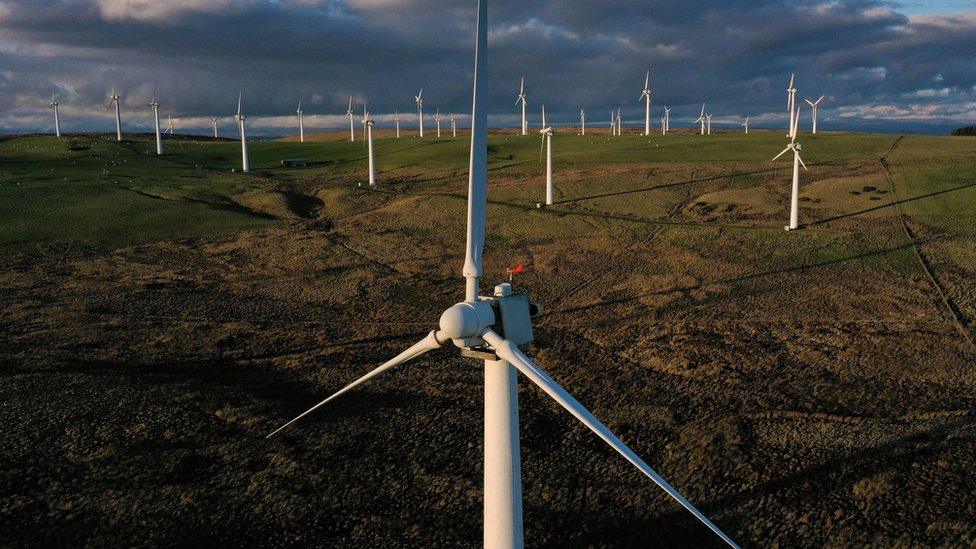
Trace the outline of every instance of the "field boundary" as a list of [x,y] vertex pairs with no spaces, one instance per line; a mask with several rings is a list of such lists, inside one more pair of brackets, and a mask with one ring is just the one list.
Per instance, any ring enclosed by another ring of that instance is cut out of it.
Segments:
[[907,217],[903,206],[904,202],[899,198],[889,167],[888,158],[905,136],[901,135],[895,141],[886,153],[881,157],[880,162],[884,176],[897,206],[900,224],[906,237],[911,244],[912,249],[926,277],[938,295],[949,315],[950,319],[960,334],[966,341],[971,349],[976,353],[976,345],[966,325],[962,319],[958,308],[936,277],[930,262],[918,245],[918,241],[908,224]]

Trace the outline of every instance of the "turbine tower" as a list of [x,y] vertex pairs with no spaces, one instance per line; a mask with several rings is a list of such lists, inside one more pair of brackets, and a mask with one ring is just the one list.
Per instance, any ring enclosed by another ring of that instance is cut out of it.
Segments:
[[302,110],[301,99],[298,104],[297,114],[298,118],[300,134],[300,142],[304,143],[305,139],[304,133],[303,116],[303,108]]
[[[546,193],[545,206],[553,205],[554,193],[552,161],[552,145],[553,127],[546,127],[539,131],[542,136],[542,145],[543,149],[540,153],[540,163],[543,151],[545,153],[546,165]],[[542,208],[542,204],[536,206]]]
[[671,110],[669,106],[665,106],[665,132],[670,131],[670,112]]
[[745,122],[741,124],[744,128],[745,129],[745,133],[748,134],[749,132],[749,123],[750,117],[747,115]]
[[702,109],[699,118],[695,122],[701,123],[700,130],[700,135],[705,136],[705,104],[703,103]]
[[812,112],[812,134],[817,134],[817,121],[818,117],[819,105],[825,96],[822,95],[816,102],[812,102],[808,99],[804,100],[811,106]]
[[213,136],[216,140],[218,137],[218,125],[219,119],[215,117],[211,118],[211,122],[213,129]]
[[515,103],[517,107],[521,102],[521,133],[523,136],[527,135],[527,131],[528,127],[526,110],[527,108],[527,101],[524,86],[525,79],[523,75],[521,80],[520,91]]
[[395,136],[398,140],[400,137],[400,117],[397,109],[395,112],[394,118],[395,126]]
[[114,103],[115,111],[116,124],[117,134],[117,141],[121,142],[122,140],[121,118],[120,113],[120,97],[117,92],[115,87],[113,86],[111,97],[111,102]]
[[450,119],[452,130],[452,137],[455,138],[457,137],[457,118],[456,114],[451,113]]
[[513,292],[511,284],[500,284],[487,296],[481,296],[482,262],[486,228],[488,171],[487,158],[487,0],[479,0],[475,65],[471,147],[469,173],[466,252],[463,273],[465,280],[465,300],[447,309],[440,318],[439,327],[404,352],[355,381],[275,431],[271,436],[315,411],[342,394],[399,365],[451,343],[463,354],[484,360],[485,382],[483,547],[494,549],[513,549],[523,547],[522,511],[517,376],[519,372],[649,478],[672,498],[730,546],[737,548],[734,542],[626,445],[588,410],[567,392],[520,349],[533,341],[531,314],[539,308],[531,304],[527,295]]
[[788,137],[794,136],[795,132],[794,124],[799,121],[793,115],[796,105],[795,98],[797,90],[795,86],[795,73],[792,72],[789,85],[787,89],[788,97],[789,128]]
[[616,118],[616,126],[617,136],[622,136],[622,118],[621,109],[622,108],[618,107]]
[[610,124],[610,133],[612,136],[616,136],[616,118],[614,110],[611,107]]
[[707,114],[705,115],[706,119],[707,135],[711,135],[711,120],[712,116],[711,114]]
[[439,109],[437,109],[435,114],[435,118],[437,133],[437,138],[441,138],[441,121],[442,119],[439,113]]
[[[808,171],[800,156],[800,152],[802,149],[802,145],[796,142],[796,132],[791,134],[791,140],[787,147],[778,155],[772,159],[773,162],[791,150],[794,156],[791,199],[790,216],[790,224],[784,228],[788,231],[799,229],[798,217],[799,218],[798,204],[799,198],[799,169],[801,165],[805,171]],[[800,110],[796,105],[795,115],[791,115],[792,121],[791,126],[795,129],[798,122]]]
[[55,94],[52,94],[51,102],[49,107],[53,110],[54,116],[54,124],[55,134],[57,138],[61,138],[60,124],[59,113],[59,107],[60,103],[56,99]]
[[644,135],[649,137],[651,129],[651,115],[652,93],[650,87],[650,72],[648,69],[647,73],[643,93],[638,101],[644,100],[646,101],[645,118],[645,130]]
[[159,104],[156,91],[157,91],[155,85],[152,99],[149,105],[153,110],[156,144],[157,155],[163,155],[163,146],[162,135],[160,129],[159,114],[158,110],[160,105]]
[[354,114],[352,108],[352,104],[353,98],[350,96],[348,109],[347,110],[346,116],[349,120],[350,134],[350,141],[355,143],[355,137]]
[[580,111],[581,131],[581,135],[584,136],[586,135],[586,113],[584,108],[581,108]]
[[370,113],[366,111],[362,122],[365,128],[368,151],[368,168],[369,172],[368,177],[368,184],[370,188],[376,188],[375,167],[375,160],[373,138],[373,122],[369,115]]
[[421,88],[417,96],[415,96],[415,100],[418,108],[419,120],[419,137],[422,138],[424,137],[424,128],[423,105],[423,96],[422,98],[423,89]]
[[239,102],[236,117],[235,117],[238,121],[242,150],[242,172],[247,173],[249,172],[249,160],[246,136],[246,126],[245,122],[246,118],[243,111],[243,91],[241,91],[239,95]]

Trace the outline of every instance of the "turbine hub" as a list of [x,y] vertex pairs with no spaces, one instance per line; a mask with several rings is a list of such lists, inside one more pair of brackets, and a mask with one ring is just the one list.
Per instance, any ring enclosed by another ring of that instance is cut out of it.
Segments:
[[454,341],[458,346],[465,347],[475,346],[486,329],[495,324],[495,315],[489,302],[485,301],[459,303],[449,308],[442,314],[439,324],[441,332],[447,337]]

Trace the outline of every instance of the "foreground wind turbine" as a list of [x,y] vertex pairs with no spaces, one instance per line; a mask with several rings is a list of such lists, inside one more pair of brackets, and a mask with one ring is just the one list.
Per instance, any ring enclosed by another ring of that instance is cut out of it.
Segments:
[[441,316],[438,329],[434,329],[421,341],[305,412],[272,433],[269,437],[319,409],[339,396],[397,366],[450,343],[459,348],[462,355],[484,360],[485,382],[483,546],[490,549],[513,549],[523,547],[523,540],[517,376],[519,372],[644,474],[730,546],[737,548],[734,542],[523,352],[521,348],[534,341],[531,316],[539,308],[531,304],[527,295],[513,292],[511,284],[500,284],[487,296],[481,295],[482,261],[486,229],[488,169],[487,120],[487,0],[480,0],[477,30],[467,216],[467,239],[463,274],[466,280],[464,301],[449,308]]
[[521,133],[523,136],[527,135],[527,131],[528,127],[526,110],[527,108],[527,101],[524,87],[525,79],[523,75],[521,80],[520,91],[515,103],[517,107],[521,102]]
[[747,115],[745,122],[741,124],[744,128],[745,129],[745,133],[748,134],[749,132],[749,123],[750,117]]
[[249,160],[246,136],[246,127],[245,120],[246,118],[243,111],[243,91],[241,91],[239,95],[239,102],[236,117],[235,117],[238,121],[242,150],[242,171],[245,173],[249,172]]
[[457,136],[457,115],[452,113],[450,117],[450,119],[452,130],[452,137],[456,138]]
[[581,131],[581,135],[584,136],[586,135],[586,113],[584,108],[581,108],[580,111]]
[[415,96],[415,100],[418,108],[419,120],[419,137],[422,138],[424,137],[424,127],[423,104],[423,96],[422,98],[423,89],[421,88],[417,96]]
[[[552,161],[552,145],[553,127],[547,127],[540,130],[542,137],[542,145],[544,149],[546,161],[546,197],[545,206],[553,205],[554,193]],[[537,206],[541,208],[542,204]]]
[[303,116],[303,111],[301,101],[299,101],[298,106],[297,113],[299,125],[300,135],[300,142],[304,143],[305,139],[304,133]]
[[[799,214],[798,210],[799,192],[799,168],[801,165],[806,172],[808,170],[800,156],[800,152],[802,149],[802,145],[796,142],[796,133],[791,134],[791,140],[787,147],[778,155],[772,159],[773,162],[791,150],[794,154],[793,175],[792,179],[790,220],[789,225],[784,228],[788,231],[798,229],[799,225],[798,220]],[[791,126],[795,128],[799,118],[800,108],[796,105],[795,114],[790,116],[793,120]]]
[[346,116],[349,120],[350,134],[350,141],[355,143],[355,137],[354,114],[352,108],[352,104],[353,98],[350,96],[348,109],[347,110]]
[[816,102],[812,102],[808,99],[804,100],[811,106],[812,112],[812,134],[817,134],[817,121],[818,117],[819,105],[825,96],[822,95]]
[[395,112],[394,118],[395,126],[395,136],[398,140],[400,137],[400,117],[397,109]]
[[705,105],[703,102],[701,113],[699,117],[695,122],[701,123],[700,135],[705,136]]
[[117,135],[117,141],[122,141],[121,117],[120,114],[120,97],[117,92],[115,87],[113,86],[111,97],[111,102],[114,103],[116,123]]
[[639,99],[639,101],[644,100],[646,101],[645,117],[645,130],[644,135],[649,137],[651,128],[651,113],[652,93],[650,87],[650,72],[648,69],[647,73],[643,93]]
[[797,121],[793,115],[796,105],[795,98],[797,90],[795,86],[795,73],[791,74],[790,82],[787,89],[788,97],[789,128],[788,137],[793,136],[795,133],[794,123]]
[[211,119],[211,123],[213,127],[213,136],[215,139],[218,138],[218,125],[219,119],[215,117]]
[[156,88],[155,85],[152,99],[149,105],[153,111],[156,142],[157,155],[163,155],[163,146],[162,135],[160,129],[159,114],[158,109],[160,105],[157,97]]
[[55,134],[57,138],[61,137],[60,125],[59,112],[59,107],[60,103],[56,99],[55,94],[52,94],[50,106],[53,111],[54,115],[54,122]]

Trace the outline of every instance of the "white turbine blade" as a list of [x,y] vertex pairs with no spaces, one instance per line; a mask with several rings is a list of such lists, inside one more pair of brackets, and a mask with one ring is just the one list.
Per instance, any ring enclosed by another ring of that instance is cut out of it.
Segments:
[[478,282],[483,272],[482,265],[487,209],[488,162],[487,157],[487,65],[486,60],[488,48],[487,15],[487,0],[478,0],[478,14],[471,126],[471,143],[469,169],[466,251],[463,274],[467,281],[466,301],[477,300]]
[[807,167],[800,156],[798,152],[797,154],[797,158],[802,167],[803,167],[805,171],[809,171]]
[[787,152],[791,150],[791,147],[788,147],[785,149],[775,157],[770,161],[775,161],[781,157]]
[[809,99],[804,99],[804,101],[808,103],[811,107],[814,107],[815,105],[815,103],[810,101]]
[[645,86],[644,89],[647,90],[649,86],[650,71],[648,70],[645,82]]
[[240,117],[242,113],[243,92],[241,91],[239,95],[239,102],[237,110],[237,116]]
[[524,82],[525,80],[524,75],[521,79],[520,91],[520,95],[523,95],[524,93]]
[[699,119],[703,118],[705,113],[705,105],[704,102],[701,111],[701,113]]
[[626,445],[589,411],[514,345],[489,329],[482,336],[487,343],[493,347],[497,355],[510,363],[531,381],[537,385],[554,400],[642,472],[731,547],[738,549],[738,545]]
[[816,102],[815,104],[818,105],[823,100],[825,96],[823,94]]
[[422,340],[387,362],[350,384],[314,406],[265,437],[270,438],[279,432],[314,412],[326,404],[344,394],[392,368],[419,356],[429,351],[437,349],[442,346],[437,337],[437,330],[433,330]]

